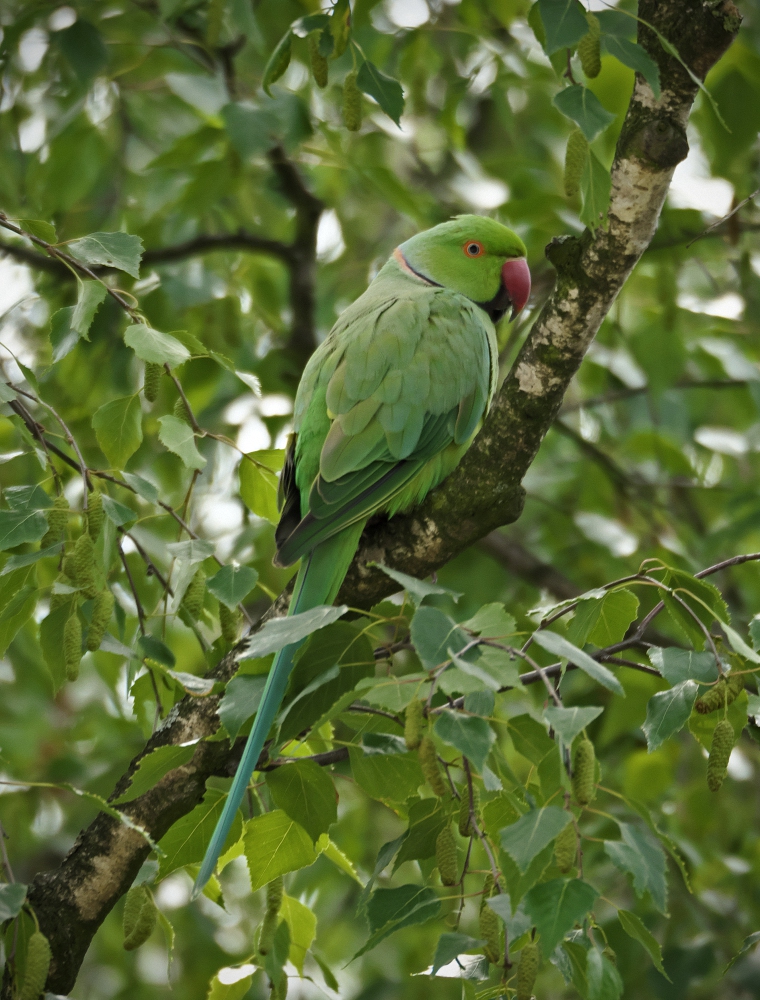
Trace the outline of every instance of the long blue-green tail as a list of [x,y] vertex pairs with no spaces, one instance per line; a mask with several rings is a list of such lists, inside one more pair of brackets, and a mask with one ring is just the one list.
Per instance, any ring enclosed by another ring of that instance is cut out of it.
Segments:
[[[248,785],[266,739],[283,699],[293,665],[294,657],[302,642],[284,647],[278,652],[271,667],[255,719],[226,801],[206,852],[194,885],[191,898],[195,899],[202,891],[212,874]],[[355,552],[364,524],[360,522],[345,529],[335,536],[316,546],[303,560],[297,576],[288,614],[303,612],[319,605],[332,603],[338,591]]]

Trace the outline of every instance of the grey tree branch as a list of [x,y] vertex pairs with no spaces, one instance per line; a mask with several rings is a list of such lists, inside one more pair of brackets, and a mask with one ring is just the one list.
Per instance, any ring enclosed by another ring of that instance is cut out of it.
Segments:
[[[422,578],[498,527],[518,519],[525,497],[521,482],[559,410],[564,395],[602,321],[635,264],[652,240],[675,165],[687,155],[685,128],[697,88],[679,62],[664,52],[650,30],[639,26],[639,41],[660,65],[663,94],[658,102],[647,84],[638,75],[613,164],[609,227],[581,236],[555,239],[546,250],[559,275],[555,290],[543,308],[500,391],[485,426],[459,468],[413,513],[369,525],[338,599],[355,606],[369,606],[396,587],[386,576],[366,565],[374,559]],[[96,816],[57,869],[35,876],[28,896],[54,952],[47,988],[54,993],[69,993],[94,933],[132,881],[150,850],[141,836],[102,813]],[[229,743],[202,741],[218,729],[217,696],[201,699],[187,698],[177,704],[117,785],[114,798],[124,792],[140,758],[157,746],[201,740],[191,761],[165,776],[156,787],[122,808],[157,839],[202,800],[207,777],[224,771],[230,756]],[[731,0],[640,0],[639,13],[674,43],[695,74],[702,79],[731,43],[742,20]],[[299,232],[305,241],[315,239],[319,202],[298,186],[298,176],[274,154],[272,161],[284,193],[304,199]],[[211,673],[223,682],[235,674],[235,653],[224,658]],[[302,334],[294,335],[294,347],[306,351],[306,309]],[[282,612],[288,601],[284,597],[272,613]],[[3,988],[2,999],[10,996],[9,984]]]

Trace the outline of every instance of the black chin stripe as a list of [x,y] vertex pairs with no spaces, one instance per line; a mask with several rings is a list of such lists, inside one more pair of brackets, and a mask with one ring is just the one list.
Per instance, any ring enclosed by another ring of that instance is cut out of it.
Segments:
[[429,278],[414,268],[405,257],[398,248],[397,252],[405,267],[412,273],[427,284],[436,287],[444,287],[441,284]]
[[501,283],[499,289],[494,297],[490,300],[486,302],[474,302],[487,313],[492,322],[496,323],[505,315],[512,305],[511,299],[507,290],[503,283]]

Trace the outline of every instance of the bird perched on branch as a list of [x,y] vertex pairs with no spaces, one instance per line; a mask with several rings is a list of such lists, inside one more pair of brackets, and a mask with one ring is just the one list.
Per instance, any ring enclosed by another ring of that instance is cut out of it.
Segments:
[[[523,242],[514,232],[492,219],[467,214],[416,235],[398,247],[364,293],[346,309],[306,366],[296,395],[294,423],[280,484],[281,517],[276,530],[276,565],[287,566],[301,560],[290,605],[290,615],[333,602],[354,555],[367,520],[379,511],[391,515],[417,504],[455,468],[471,444],[489,408],[497,382],[498,355],[494,324],[510,310],[513,318],[525,305],[531,290]],[[210,877],[283,698],[299,644],[288,645],[277,653],[238,769],[193,889],[196,897]]]

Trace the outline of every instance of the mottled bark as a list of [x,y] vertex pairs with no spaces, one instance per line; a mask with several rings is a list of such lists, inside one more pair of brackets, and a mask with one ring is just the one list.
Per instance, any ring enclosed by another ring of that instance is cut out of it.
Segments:
[[[534,325],[496,399],[487,423],[460,467],[414,513],[369,525],[339,598],[355,606],[371,604],[395,588],[388,578],[365,565],[375,559],[422,578],[498,526],[514,521],[521,511],[524,494],[521,483],[560,407],[564,395],[602,321],[638,259],[652,240],[674,167],[687,153],[685,128],[697,86],[676,60],[664,53],[652,32],[640,25],[639,39],[662,68],[662,95],[658,102],[644,79],[638,76],[612,168],[613,185],[608,228],[581,236],[555,239],[546,250],[558,273],[556,288]],[[47,984],[52,993],[70,991],[94,932],[123,893],[150,851],[141,836],[101,813],[82,834],[57,870],[36,876],[29,896],[55,956]],[[702,78],[731,43],[741,20],[731,0],[718,3],[695,0],[640,0],[639,16],[657,26],[676,46],[697,75]],[[157,838],[201,800],[207,776],[227,772],[235,758],[226,742],[201,743],[191,763],[167,775],[156,788],[122,808]],[[216,697],[181,701],[141,756],[156,746],[209,736],[217,728]],[[220,663],[214,673],[223,680],[235,672],[232,655]],[[136,765],[135,760],[113,794],[120,795]],[[316,202],[311,205],[312,233],[318,219]],[[2,996],[11,996],[6,982]]]

